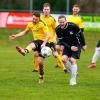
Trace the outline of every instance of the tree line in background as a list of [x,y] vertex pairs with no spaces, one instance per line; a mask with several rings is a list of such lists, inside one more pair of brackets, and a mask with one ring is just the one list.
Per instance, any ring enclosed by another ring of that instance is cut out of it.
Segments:
[[[30,3],[31,0],[0,0],[1,1],[0,4],[0,11],[26,11],[26,12],[30,10],[30,4],[34,10],[38,10],[42,11],[42,9],[43,3],[48,2],[51,4],[52,8],[52,12],[55,13],[66,13],[67,5],[67,0],[33,0],[32,6]],[[81,9],[81,13],[85,14],[89,14],[92,15],[90,14],[100,15],[100,9],[99,11],[100,7],[100,0],[69,0],[69,11],[71,14],[71,9],[73,5],[73,4],[78,3],[80,5]]]
[[78,0],[78,4],[79,4],[81,8],[81,12],[84,13],[89,14],[100,15],[100,0]]

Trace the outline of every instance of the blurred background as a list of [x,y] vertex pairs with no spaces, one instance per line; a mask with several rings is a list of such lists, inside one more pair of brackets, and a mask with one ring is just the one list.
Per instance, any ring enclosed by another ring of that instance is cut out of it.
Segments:
[[12,28],[22,28],[26,26],[27,22],[29,22],[31,19],[31,15],[33,10],[37,10],[41,12],[42,12],[42,7],[44,3],[49,2],[51,5],[51,12],[57,21],[57,19],[58,15],[56,14],[64,14],[66,17],[72,13],[72,6],[77,3],[78,4],[79,4],[81,9],[80,14],[84,22],[86,32],[87,31],[91,31],[89,30],[96,31],[100,31],[100,0],[0,0],[1,1],[0,4],[0,24],[1,22],[0,27],[3,28],[1,27]]
[[71,9],[73,5],[73,4],[78,3],[81,7],[81,14],[84,15],[100,15],[100,0],[0,0],[0,11],[10,11],[10,12],[12,11],[17,12],[15,11],[22,12],[32,12],[33,9],[37,10],[42,11],[42,7],[43,3],[48,2],[51,4],[52,8],[52,13],[58,13],[69,14],[71,13]]

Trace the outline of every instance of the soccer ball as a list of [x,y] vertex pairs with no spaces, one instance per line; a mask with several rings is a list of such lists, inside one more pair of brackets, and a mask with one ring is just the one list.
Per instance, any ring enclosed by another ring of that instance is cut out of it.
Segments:
[[46,46],[42,48],[41,51],[42,56],[47,57],[48,57],[52,54],[52,50],[50,49],[51,48]]

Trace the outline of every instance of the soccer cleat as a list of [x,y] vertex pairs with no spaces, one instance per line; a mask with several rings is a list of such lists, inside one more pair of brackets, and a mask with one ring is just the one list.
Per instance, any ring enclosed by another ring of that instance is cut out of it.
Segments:
[[56,66],[55,64],[55,68],[58,68],[61,67],[57,64]]
[[65,74],[67,74],[71,72],[71,70],[65,69],[64,70]]
[[67,69],[67,73],[71,73],[71,70],[69,69]]
[[64,72],[65,74],[69,73],[66,68],[65,70],[64,68]]
[[95,68],[96,67],[96,63],[92,63],[88,65],[88,68]]
[[24,56],[26,55],[24,54],[26,54],[24,49],[22,47],[18,46],[16,46],[16,50],[21,54]]
[[38,83],[40,84],[44,83],[43,77],[39,77]]
[[76,81],[76,79],[71,79],[70,81],[70,85],[72,85],[73,86],[77,84]]
[[37,72],[39,71],[34,69],[32,72]]

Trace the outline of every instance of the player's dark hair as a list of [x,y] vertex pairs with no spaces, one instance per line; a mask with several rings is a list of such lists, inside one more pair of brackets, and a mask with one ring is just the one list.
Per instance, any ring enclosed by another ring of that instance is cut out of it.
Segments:
[[62,15],[58,17],[58,20],[62,18],[64,18],[66,21],[66,17],[63,15]]
[[74,4],[73,7],[76,7],[80,8],[80,6],[78,4]]
[[33,15],[37,17],[40,17],[40,13],[37,11],[33,11],[32,14]]
[[50,3],[44,3],[43,5],[43,9],[45,7],[50,7],[51,10],[51,6]]

